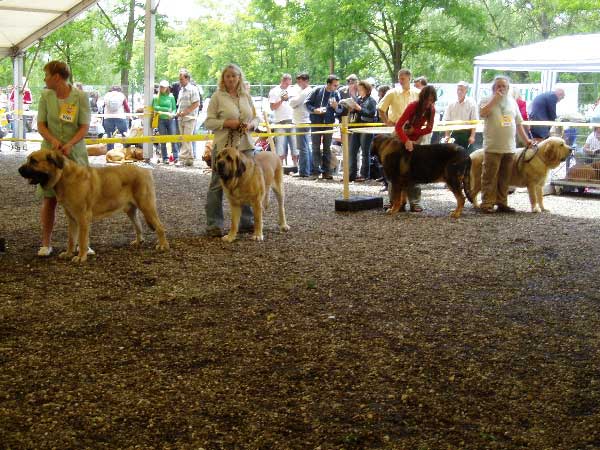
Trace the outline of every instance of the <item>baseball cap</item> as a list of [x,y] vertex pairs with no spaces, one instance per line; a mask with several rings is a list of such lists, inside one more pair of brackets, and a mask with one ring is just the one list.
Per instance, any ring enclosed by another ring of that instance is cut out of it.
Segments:
[[346,80],[347,82],[354,81],[358,81],[358,79],[357,75],[353,74],[352,74],[348,76],[347,76]]
[[462,81],[462,80],[457,83],[457,86],[469,87],[469,85],[466,81]]
[[159,84],[160,87],[168,87],[170,86],[168,81],[166,80],[161,80]]

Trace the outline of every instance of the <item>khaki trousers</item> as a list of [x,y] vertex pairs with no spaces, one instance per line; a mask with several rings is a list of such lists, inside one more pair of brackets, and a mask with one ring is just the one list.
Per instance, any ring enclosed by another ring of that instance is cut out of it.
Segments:
[[512,169],[514,153],[496,153],[484,152],[483,168],[481,177],[482,199],[481,208],[489,208],[494,206],[495,204],[500,205],[507,206],[507,199]]
[[[196,119],[180,119],[179,121],[180,133],[183,135],[194,135],[195,129]],[[179,159],[183,161],[193,161],[194,159],[191,142],[182,142],[180,145]]]

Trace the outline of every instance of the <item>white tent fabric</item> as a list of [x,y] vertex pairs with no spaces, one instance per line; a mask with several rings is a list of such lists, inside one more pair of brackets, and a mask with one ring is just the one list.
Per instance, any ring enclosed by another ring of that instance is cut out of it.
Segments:
[[473,91],[478,101],[482,70],[488,69],[518,71],[538,71],[542,73],[542,91],[550,91],[555,84],[558,72],[600,72],[600,33],[563,36],[532,44],[478,56],[474,60],[474,82]]
[[0,58],[15,56],[75,17],[95,4],[98,0],[0,0]]

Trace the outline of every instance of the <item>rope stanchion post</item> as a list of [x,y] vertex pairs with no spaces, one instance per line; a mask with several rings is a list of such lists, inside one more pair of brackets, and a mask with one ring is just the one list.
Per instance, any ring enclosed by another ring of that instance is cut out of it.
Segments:
[[346,115],[342,117],[341,131],[341,135],[343,155],[343,199],[347,201],[349,198],[349,139],[348,120],[348,116]]
[[[273,136],[268,136],[267,141],[271,150],[274,154],[277,154],[276,147]],[[269,123],[268,116],[266,111],[263,111],[263,115],[266,126],[267,131],[269,134],[272,133],[272,130]]]
[[[349,191],[349,137],[348,116],[342,116],[341,131],[343,154],[343,198],[335,200],[335,211],[346,212],[351,212],[372,209],[383,209],[383,197],[378,197],[356,196],[350,198]],[[364,152],[369,149],[363,149]]]

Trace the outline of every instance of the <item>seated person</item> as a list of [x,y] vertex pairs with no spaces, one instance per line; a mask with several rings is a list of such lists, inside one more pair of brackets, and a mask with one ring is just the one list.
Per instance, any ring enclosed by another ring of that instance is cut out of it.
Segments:
[[589,134],[583,147],[584,163],[589,164],[594,162],[600,159],[600,127],[594,127],[592,132]]

